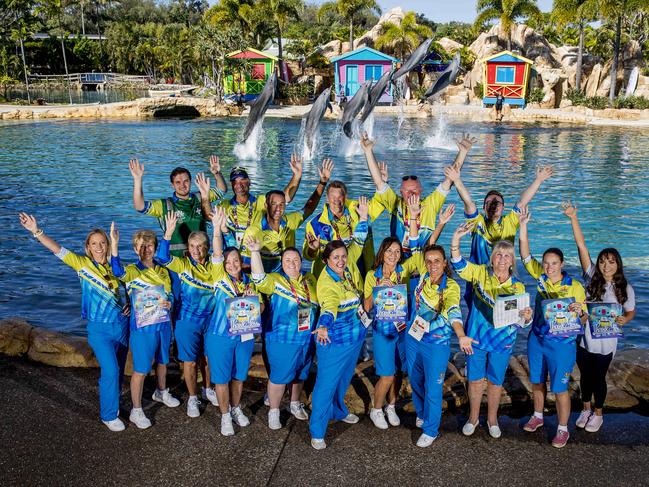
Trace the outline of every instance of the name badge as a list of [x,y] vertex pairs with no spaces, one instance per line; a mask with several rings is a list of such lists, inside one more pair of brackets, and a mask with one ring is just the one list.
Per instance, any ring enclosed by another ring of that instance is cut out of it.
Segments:
[[430,332],[430,323],[419,316],[417,316],[413,322],[408,333],[408,334],[414,338],[418,341],[422,339],[424,334]]
[[405,329],[407,325],[405,322],[393,322],[394,325],[397,330],[398,333],[400,333],[405,330]]
[[241,342],[245,342],[254,339],[254,334],[250,333],[248,334],[246,334],[240,335]]
[[242,245],[243,240],[244,232],[235,231],[235,240],[238,248],[240,248]]
[[358,309],[357,313],[360,320],[364,327],[367,328],[371,325],[373,320],[372,320],[361,306],[359,306]]
[[298,322],[298,332],[310,331],[311,326],[311,308],[303,306],[298,306],[297,314]]

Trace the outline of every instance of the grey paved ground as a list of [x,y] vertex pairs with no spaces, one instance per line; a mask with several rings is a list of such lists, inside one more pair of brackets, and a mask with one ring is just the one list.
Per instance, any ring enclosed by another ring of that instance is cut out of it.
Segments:
[[[462,485],[649,485],[649,418],[634,414],[608,415],[604,429],[597,435],[573,431],[570,444],[561,451],[549,446],[550,434],[554,431],[555,417],[548,418],[546,431],[526,435],[520,428],[523,419],[502,419],[503,439],[491,440],[482,426],[473,438],[464,438],[458,430],[465,417],[448,414],[444,416],[441,435],[431,448],[423,450],[413,446],[419,434],[413,425],[414,417],[405,414],[404,426],[386,432],[377,430],[365,416],[358,425],[335,424],[330,427],[326,451],[316,452],[310,447],[307,424],[287,418],[287,426],[278,432],[266,427],[266,412],[259,392],[246,391],[245,398],[248,410],[253,414],[251,426],[226,439],[218,433],[219,415],[211,404],[198,419],[189,419],[184,412],[184,404],[173,411],[150,402],[145,403],[146,414],[155,422],[153,427],[143,432],[132,426],[122,433],[110,433],[99,421],[95,370],[63,370],[0,356],[0,486],[63,485],[177,486],[194,485]],[[176,372],[170,380],[176,394],[187,399]],[[126,418],[131,399],[124,388],[122,418]],[[152,383],[147,382],[145,393],[150,396]]]

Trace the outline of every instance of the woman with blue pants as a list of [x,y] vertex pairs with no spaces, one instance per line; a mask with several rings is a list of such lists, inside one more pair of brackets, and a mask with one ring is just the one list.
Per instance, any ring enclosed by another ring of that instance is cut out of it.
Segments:
[[[152,397],[154,401],[162,403],[169,407],[176,407],[180,404],[179,400],[171,395],[166,385],[166,378],[172,332],[171,325],[171,312],[173,297],[169,272],[163,267],[155,263],[153,259],[158,243],[155,232],[148,230],[139,230],[133,237],[133,249],[139,258],[136,264],[123,265],[119,256],[119,231],[113,221],[110,231],[111,253],[111,267],[114,274],[125,285],[132,306],[130,320],[130,344],[133,361],[133,373],[131,377],[131,395],[133,406],[129,418],[138,428],[143,429],[150,427],[152,423],[146,416],[142,408],[142,396],[145,377],[149,374],[154,360],[156,365],[157,388]],[[146,303],[145,309],[139,303]]]
[[325,436],[329,420],[341,420],[350,424],[358,423],[359,418],[349,412],[343,400],[350,383],[366,332],[366,328],[369,324],[369,319],[362,307],[362,278],[356,263],[362,252],[362,247],[367,234],[368,207],[366,198],[360,197],[358,206],[359,222],[354,232],[353,242],[349,248],[349,253],[343,241],[337,240],[329,242],[324,248],[322,256],[326,266],[318,278],[317,293],[321,308],[321,314],[315,331],[316,339],[316,351],[318,364],[316,382],[312,396],[312,412],[310,420],[311,446],[318,450],[326,448]]
[[24,213],[19,213],[20,223],[36,239],[66,264],[74,269],[80,278],[82,293],[82,318],[88,320],[87,328],[88,342],[94,352],[100,367],[99,392],[101,421],[112,431],[122,431],[126,427],[119,417],[119,400],[121,384],[128,348],[128,336],[129,332],[128,319],[124,313],[128,311],[128,307],[123,304],[119,291],[119,282],[113,274],[108,262],[109,250],[109,242],[106,233],[100,229],[94,229],[87,236],[85,242],[85,255],[76,254],[61,246],[40,229],[34,216]]
[[424,430],[417,442],[417,447],[429,447],[438,436],[442,410],[443,384],[450,354],[450,345],[451,333],[455,332],[459,340],[460,348],[466,353],[472,353],[473,340],[464,334],[460,304],[460,289],[458,284],[450,278],[451,272],[443,247],[434,244],[426,247],[423,253],[413,255],[404,265],[407,271],[414,268],[422,276],[414,292],[414,304],[411,311],[410,325],[406,337],[406,356],[412,391],[412,399],[417,415],[417,426]]

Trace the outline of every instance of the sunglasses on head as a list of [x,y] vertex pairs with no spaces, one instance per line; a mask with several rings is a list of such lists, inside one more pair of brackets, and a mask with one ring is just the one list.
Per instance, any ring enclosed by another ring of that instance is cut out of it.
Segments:
[[414,175],[407,175],[402,177],[402,181],[406,181],[411,180],[416,181],[418,180],[418,176]]

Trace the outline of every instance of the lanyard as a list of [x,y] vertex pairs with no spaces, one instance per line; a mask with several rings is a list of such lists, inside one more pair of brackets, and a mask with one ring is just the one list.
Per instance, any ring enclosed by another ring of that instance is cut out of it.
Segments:
[[[307,304],[309,305],[311,304],[310,297],[310,292],[305,278],[303,278],[302,285],[303,285]],[[288,277],[288,279],[291,291],[294,297],[297,304],[299,305],[299,297],[290,277]]]
[[[420,306],[421,295],[426,282],[426,279],[430,277],[428,271],[421,279],[415,291],[415,295],[416,311],[418,314]],[[439,294],[438,307],[443,297],[443,290],[438,290],[438,296]],[[435,310],[436,312],[434,319],[438,319],[437,318],[441,312],[441,308],[440,310]]]
[[243,294],[248,288],[248,284],[245,284],[244,291],[240,292],[236,281],[233,280],[229,274],[227,274],[227,280],[232,289],[235,296],[235,297],[239,297],[243,296]]
[[359,299],[360,301],[361,294],[358,289],[355,285],[353,281],[352,277],[350,273],[347,269],[345,269],[344,274],[344,284],[342,285],[348,284]]
[[[401,283],[401,272],[396,270],[393,272],[396,272],[396,285],[400,285]],[[378,280],[378,278],[376,275],[376,270],[374,275],[376,280]],[[390,278],[390,276],[387,277]]]
[[[237,203],[238,204],[234,206],[233,211],[232,219],[234,224],[235,230],[235,231],[239,231],[240,227],[239,228],[238,217],[238,208],[239,204]],[[248,220],[245,226],[244,230],[248,228],[250,226],[252,219],[253,210],[251,200],[247,203],[249,204],[248,215]]]
[[[334,231],[334,236],[337,234],[339,240],[343,240],[340,230],[335,220],[335,217],[330,221],[331,225]],[[349,216],[345,217],[344,213],[343,216],[344,222],[348,230],[350,238],[352,237],[351,217]]]

